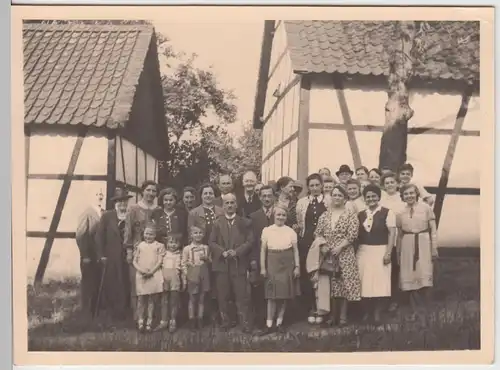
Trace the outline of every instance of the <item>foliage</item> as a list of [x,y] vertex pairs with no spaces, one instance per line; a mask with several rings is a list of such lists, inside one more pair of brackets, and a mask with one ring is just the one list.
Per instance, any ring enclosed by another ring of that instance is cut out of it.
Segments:
[[[237,110],[235,103],[236,98],[232,92],[221,87],[212,68],[204,69],[196,67],[197,55],[180,52],[174,49],[169,38],[157,32],[156,34],[161,64],[167,68],[162,70],[162,81],[167,126],[168,124],[169,161],[160,164],[169,174],[168,184],[179,188],[186,185],[195,186],[212,179],[220,172],[225,172],[240,175],[244,167],[260,169],[260,141],[255,139],[260,138],[260,133],[247,127],[242,138],[235,140],[228,130],[229,126],[236,122]],[[137,25],[152,24],[145,20],[28,20],[27,23],[88,24],[118,24]]]

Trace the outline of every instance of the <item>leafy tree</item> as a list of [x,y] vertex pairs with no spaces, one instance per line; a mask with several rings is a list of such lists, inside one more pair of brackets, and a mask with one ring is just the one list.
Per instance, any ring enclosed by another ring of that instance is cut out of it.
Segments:
[[[260,167],[260,142],[250,138],[260,136],[259,132],[246,128],[243,138],[237,141],[229,134],[227,127],[236,121],[237,109],[234,103],[236,98],[233,93],[220,87],[215,74],[211,69],[201,69],[196,66],[196,54],[188,54],[174,50],[167,36],[156,33],[159,53],[162,57],[161,62],[166,63],[167,71],[162,71],[162,82],[167,123],[168,127],[169,161],[160,164],[169,175],[167,182],[179,188],[187,184],[196,186],[203,182],[212,180],[221,172],[227,172],[239,176],[247,164],[253,169]],[[124,24],[133,25],[152,24],[145,20],[30,20],[26,23],[89,24]],[[248,155],[256,150],[259,154]],[[246,156],[241,151],[247,151]]]
[[[390,22],[394,35],[386,46],[389,66],[388,87],[388,100],[385,107],[385,124],[380,146],[380,152],[379,163],[380,167],[386,167],[397,170],[406,160],[408,122],[412,117],[414,112],[409,103],[409,90],[410,84],[417,71],[423,70],[426,64],[432,62],[444,62],[449,66],[458,67],[465,76],[464,84],[470,86],[473,82],[478,80],[479,70],[470,67],[478,64],[479,51],[475,43],[470,42],[479,40],[479,22],[456,22],[452,21],[440,22],[405,21]],[[446,50],[441,50],[445,44]]]

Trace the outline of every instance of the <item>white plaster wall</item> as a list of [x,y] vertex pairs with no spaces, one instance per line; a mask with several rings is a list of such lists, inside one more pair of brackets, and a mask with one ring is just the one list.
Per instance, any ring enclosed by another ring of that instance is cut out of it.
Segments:
[[[116,141],[116,180],[124,182],[129,185],[137,186],[136,169],[136,146],[130,142],[123,138],[117,136]],[[125,175],[123,172],[122,149],[123,147],[123,159],[125,163]],[[144,168],[143,173],[142,177],[144,177]]]
[[[345,80],[343,92],[347,103],[352,124],[357,125],[364,125],[383,126],[385,117],[385,104],[387,100],[387,93],[383,84],[377,84],[368,88],[357,81]],[[333,86],[333,81],[326,78],[314,78],[311,83],[310,98],[310,113],[309,121],[315,123],[343,123],[343,119],[340,108],[338,95]]]
[[[446,195],[443,207],[439,231],[440,245],[456,247],[471,246],[479,246],[480,225],[479,196]],[[438,186],[444,159],[452,135],[434,134],[411,134],[408,138],[408,160],[415,168],[415,180],[425,186]],[[461,94],[456,92],[436,93],[428,89],[415,89],[411,95],[411,106],[416,111],[408,127],[421,127],[447,129],[453,128],[461,100]],[[309,172],[317,171],[320,167],[329,167],[334,172],[342,163],[354,167],[346,131],[311,129],[309,133]],[[384,126],[384,107],[387,97],[384,90],[377,88],[368,89],[346,82],[344,90],[353,125]],[[480,188],[480,175],[478,163],[480,163],[479,136],[460,136],[451,168],[448,187]],[[323,81],[313,81],[311,91],[310,122],[323,123],[343,123],[336,92]],[[355,135],[360,152],[362,163],[369,168],[378,167],[381,133],[356,131]],[[480,130],[479,98],[474,96],[471,100],[463,129],[468,130]]]
[[[79,262],[80,257],[78,248],[74,239],[55,239],[51,251],[44,277],[44,282],[57,281],[64,281],[70,279],[80,279],[81,275]],[[28,284],[32,284],[33,282],[45,241],[45,238],[27,238],[26,243],[27,273],[27,278]]]
[[[44,133],[34,130],[31,134],[29,141],[30,148],[29,153],[29,174],[65,174],[68,168],[69,163],[77,138],[75,135],[55,134],[50,134]],[[83,142],[75,170],[75,174],[100,175],[107,175],[107,150],[108,142],[105,136],[88,135]],[[96,153],[102,153],[102,155],[96,155]]]

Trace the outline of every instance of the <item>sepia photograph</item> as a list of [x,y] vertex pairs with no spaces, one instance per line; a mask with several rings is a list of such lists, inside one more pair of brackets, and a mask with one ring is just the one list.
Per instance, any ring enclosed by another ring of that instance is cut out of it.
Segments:
[[[301,9],[287,17],[287,6],[243,21],[241,10],[233,9],[237,17],[164,17],[170,9],[148,12],[149,17],[137,17],[131,7],[127,17],[77,14],[62,17],[32,8],[28,18],[21,10],[13,41],[19,45],[18,116],[24,135],[17,144],[24,149],[24,172],[15,191],[24,203],[18,203],[22,233],[16,241],[15,287],[24,295],[16,315],[23,315],[27,352],[115,352],[284,353],[321,353],[479,351],[492,347],[492,337],[484,338],[485,325],[493,326],[492,290],[485,297],[481,286],[492,281],[493,229],[484,231],[494,216],[481,197],[493,197],[493,157],[483,136],[493,133],[492,88],[484,86],[483,23],[475,11],[457,20],[452,7],[436,16],[419,17],[420,8],[391,18],[343,17],[316,7],[311,19],[300,20]],[[493,74],[493,64],[488,60],[487,74]],[[491,312],[485,317],[485,298]]]

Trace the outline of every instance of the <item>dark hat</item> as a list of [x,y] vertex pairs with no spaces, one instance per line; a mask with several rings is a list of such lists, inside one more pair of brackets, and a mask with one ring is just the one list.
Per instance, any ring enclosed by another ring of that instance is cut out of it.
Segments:
[[133,195],[129,195],[128,191],[124,188],[122,187],[118,187],[115,189],[115,193],[114,196],[110,198],[110,201],[114,202],[123,200],[127,200],[133,197],[131,196]]
[[353,172],[348,165],[344,164],[342,165],[341,165],[339,169],[336,173],[337,177],[338,176],[342,173],[350,173],[352,176]]

